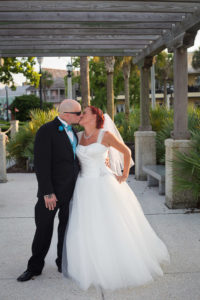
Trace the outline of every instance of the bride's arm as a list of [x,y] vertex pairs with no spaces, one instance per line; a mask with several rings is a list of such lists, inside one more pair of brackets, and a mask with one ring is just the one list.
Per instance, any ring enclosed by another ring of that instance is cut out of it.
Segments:
[[124,155],[124,168],[122,176],[116,176],[119,182],[125,181],[128,177],[129,173],[131,158],[131,152],[129,148],[122,142],[116,138],[113,134],[108,131],[106,131],[103,138],[102,143],[103,144],[108,147],[112,146]]

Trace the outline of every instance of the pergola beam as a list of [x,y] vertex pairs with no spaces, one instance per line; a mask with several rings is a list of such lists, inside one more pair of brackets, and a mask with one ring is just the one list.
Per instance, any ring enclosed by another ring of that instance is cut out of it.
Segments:
[[[22,45],[6,46],[0,44],[0,50],[44,50],[57,50],[61,49],[69,50],[73,49],[74,50],[89,50],[89,45],[81,45],[83,44],[76,45],[72,45],[74,46],[68,44],[64,45],[60,44],[53,45],[49,43],[50,44],[42,45],[25,45],[27,46]],[[104,45],[98,44],[98,45],[94,43],[94,44],[91,45],[94,50],[97,49],[102,49],[106,50],[107,49],[112,49],[114,52],[116,48],[117,49],[122,49],[120,50],[127,49],[136,52],[140,51],[139,50],[144,48],[146,46],[138,45]]]
[[[8,12],[13,11],[13,7],[17,11],[26,11],[37,12],[42,10],[44,12],[55,12],[60,11],[64,12],[85,11],[91,12],[92,11],[99,12],[99,11],[127,12],[172,12],[174,13],[179,12],[183,12],[185,13],[194,11],[194,7],[189,3],[185,1],[167,1],[163,3],[163,1],[26,1],[26,5],[23,1],[0,1],[1,11],[4,12]],[[197,6],[199,1],[193,1]],[[141,5],[141,2],[145,2],[145,5]]]
[[[56,44],[63,45],[67,45],[69,44],[69,40],[64,40],[55,38],[55,39],[50,41],[46,40],[39,40],[41,41],[34,40],[28,41],[24,40],[16,41],[18,42],[11,40],[2,40],[0,44],[0,49],[1,47],[2,46],[24,46],[24,47],[28,45],[46,45],[50,43],[52,45],[58,45]],[[142,45],[146,45],[150,43],[150,40],[146,39],[141,40],[139,39],[129,39],[125,40],[112,40],[112,45],[127,45],[134,46],[134,45],[138,46]],[[89,45],[91,46],[95,44],[96,45],[110,45],[110,39],[96,40],[85,40],[81,39],[83,40],[71,40],[70,43],[72,45],[81,45],[79,44],[85,45]]]
[[172,25],[172,22],[167,22],[163,23],[159,22],[151,22],[147,23],[141,22],[134,22],[134,20],[131,22],[33,22],[29,22],[25,21],[19,22],[14,21],[12,22],[0,22],[0,29],[25,29],[23,28],[30,29],[91,29],[89,28],[97,29],[101,29],[105,28],[110,29],[121,29],[125,28],[132,29],[130,28],[137,29],[171,29]]
[[111,11],[107,12],[86,12],[82,11],[72,12],[40,12],[42,11],[36,12],[16,12],[10,11],[12,12],[0,12],[0,20],[3,21],[61,21],[98,22],[105,22],[103,21],[112,22],[125,21],[146,22],[174,22],[181,21],[184,13],[159,13],[151,12],[153,13],[143,12],[144,13],[138,12],[115,12]]
[[99,35],[103,35],[107,34],[110,35],[119,34],[124,35],[122,34],[131,35],[158,35],[162,34],[163,29],[124,29],[126,28],[120,29],[107,28],[103,29],[91,29],[67,29],[69,30],[63,29],[36,29],[38,30],[32,29],[1,29],[0,27],[0,36],[5,36],[22,35],[20,36],[27,35],[35,36],[46,35],[64,35],[68,34],[73,35],[94,35],[98,34]]
[[187,31],[194,30],[194,26],[196,31],[198,27],[199,29],[200,27],[200,9],[199,9],[195,11],[195,13],[189,15],[179,24],[173,28],[171,32],[170,31],[166,31],[161,37],[149,46],[141,53],[137,56],[134,60],[135,63],[139,63],[143,58],[149,56],[153,56],[158,53],[162,50],[167,47],[170,42],[174,40],[179,36],[183,34]]
[[137,63],[146,57],[153,56],[168,46],[171,40],[176,39],[186,31],[193,30],[200,27],[200,0],[193,0],[189,2],[186,0],[159,0],[149,1],[145,0],[135,1],[99,1],[95,0],[87,1],[41,1],[37,0],[33,1],[11,1],[0,1],[0,47],[1,53],[9,55],[17,54],[28,55],[41,53],[43,55],[52,55],[66,53],[79,53],[82,51],[84,56],[101,54],[108,55],[129,55],[136,57],[135,62]]
[[[26,5],[24,5],[24,1],[0,1],[1,11],[6,12],[13,11],[13,7],[17,11],[30,11],[34,12],[41,11],[45,12],[54,11],[52,12],[61,11],[66,11],[70,12],[79,11],[93,11],[97,12],[99,11],[128,12],[132,11],[135,12],[174,12],[172,13],[181,12],[193,12],[194,8],[193,6],[186,2],[182,3],[176,1],[172,2],[165,2],[164,5],[162,1],[149,1],[141,6],[141,1],[106,1],[106,5],[100,1],[46,1],[26,1]],[[198,3],[196,0],[196,6]]]
[[20,57],[35,56],[39,57],[40,56],[48,56],[52,57],[59,56],[110,56],[114,55],[115,56],[134,56],[135,54],[135,50],[117,49],[84,49],[80,50],[68,49],[70,50],[63,49],[53,50],[55,49],[48,50],[50,49],[36,50],[28,50],[24,49],[22,50],[18,50],[14,49],[16,50],[0,50],[0,56],[3,57]]
[[110,40],[110,44],[112,44],[113,40],[127,40],[131,39],[135,40],[135,39],[139,40],[143,40],[145,39],[150,41],[155,40],[160,36],[158,35],[144,35],[146,36],[140,35],[125,35],[127,34],[121,35],[106,35],[108,34],[102,35],[97,35],[99,34],[93,35],[69,35],[65,34],[67,35],[50,35],[30,36],[31,35],[23,36],[18,35],[14,36],[0,36],[0,41],[10,41],[8,40],[17,41],[23,40],[26,41],[31,41],[36,40],[34,41],[44,40],[48,41],[55,40],[66,40],[70,41],[83,40],[93,40],[93,41],[105,39]]

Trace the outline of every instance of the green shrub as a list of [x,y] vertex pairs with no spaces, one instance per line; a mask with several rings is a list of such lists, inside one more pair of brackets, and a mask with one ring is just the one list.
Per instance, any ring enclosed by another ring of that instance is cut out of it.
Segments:
[[122,137],[125,142],[134,142],[134,132],[138,130],[140,122],[140,112],[139,108],[135,108],[130,114],[129,118],[129,122],[125,120],[125,115],[123,112],[119,113],[115,116],[115,123]]
[[[16,119],[20,121],[26,121],[31,119],[30,112],[31,110],[40,108],[40,100],[37,96],[33,95],[23,95],[15,98],[15,99],[10,106],[11,111],[14,116],[15,114]],[[43,101],[43,105],[42,109],[46,111],[47,110],[52,109],[53,105],[52,103],[44,103]],[[20,111],[15,113],[15,109],[16,108]]]
[[165,106],[161,106],[157,105],[155,109],[150,108],[150,120],[152,128],[153,131],[158,132],[162,130],[166,125],[165,123],[166,121],[171,122],[173,119],[173,111],[172,109],[168,110]]
[[[165,164],[165,147],[164,143],[166,139],[171,138],[171,132],[173,129],[173,111],[169,111],[165,116],[165,110],[163,107],[163,111],[159,112],[163,115],[163,122],[160,130],[157,131],[156,140],[156,153],[157,163],[160,164]],[[188,109],[188,125],[189,131],[194,133],[200,130],[200,109],[193,106],[189,106]],[[155,126],[153,130],[155,130],[156,129]]]
[[173,129],[173,120],[171,119],[166,119],[163,123],[161,130],[158,131],[156,135],[156,156],[157,164],[165,164],[165,140],[171,137],[171,132]]
[[3,132],[7,131],[9,129],[10,125],[4,125],[0,126],[0,127],[2,131]]

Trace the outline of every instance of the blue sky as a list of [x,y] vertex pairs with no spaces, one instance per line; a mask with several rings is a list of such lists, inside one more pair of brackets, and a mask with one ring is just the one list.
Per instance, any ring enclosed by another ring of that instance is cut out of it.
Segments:
[[[66,70],[66,67],[67,63],[71,61],[71,58],[69,57],[44,57],[44,59],[42,65],[43,68],[47,68],[62,69]],[[195,41],[194,46],[188,49],[189,53],[190,52],[197,50],[200,46],[200,30],[199,30],[195,39]],[[19,74],[15,75],[14,76],[15,82],[17,85],[21,85],[23,81],[24,82],[25,82],[25,78],[23,75]],[[38,63],[35,67],[35,68],[38,72],[39,68]]]

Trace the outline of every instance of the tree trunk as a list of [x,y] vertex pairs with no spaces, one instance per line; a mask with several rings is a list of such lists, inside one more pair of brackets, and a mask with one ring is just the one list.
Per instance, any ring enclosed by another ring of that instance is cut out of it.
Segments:
[[129,118],[130,105],[129,96],[129,85],[130,69],[130,63],[124,63],[123,66],[124,85],[125,97],[125,118],[128,122]]
[[167,82],[168,81],[164,80],[164,104],[167,108]]
[[83,109],[88,106],[90,105],[90,90],[89,73],[89,68],[88,57],[86,56],[82,57],[80,57],[80,75],[81,89],[82,105]]
[[44,102],[47,102],[46,92],[46,88],[44,88],[43,91],[43,98]]
[[114,119],[114,95],[113,82],[113,78],[114,68],[115,60],[114,56],[110,56],[108,57],[104,57],[106,70],[107,72],[107,112],[111,118],[113,121]]

